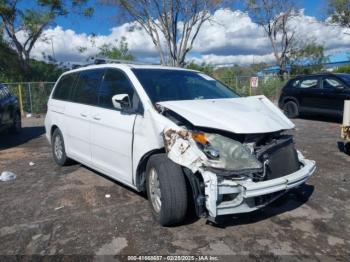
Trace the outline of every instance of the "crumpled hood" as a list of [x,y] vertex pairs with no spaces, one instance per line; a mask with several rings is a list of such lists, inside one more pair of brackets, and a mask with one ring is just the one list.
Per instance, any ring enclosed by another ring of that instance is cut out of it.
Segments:
[[224,99],[189,100],[160,102],[158,104],[179,114],[195,126],[200,127],[206,127],[228,131],[239,134],[246,134],[265,133],[272,132],[294,128],[294,124],[268,99],[264,96],[255,96],[251,97],[247,97]]

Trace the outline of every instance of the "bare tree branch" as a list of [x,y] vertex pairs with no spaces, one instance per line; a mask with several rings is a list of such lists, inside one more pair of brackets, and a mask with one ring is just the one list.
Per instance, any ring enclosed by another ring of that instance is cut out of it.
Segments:
[[248,11],[253,21],[263,28],[269,40],[277,63],[280,69],[280,73],[281,75],[286,72],[288,56],[292,47],[296,44],[295,37],[295,30],[291,27],[290,22],[293,18],[299,15],[299,12],[296,8],[295,1],[291,0],[247,0]]
[[160,56],[161,64],[169,64],[175,66],[184,66],[186,56],[191,49],[200,30],[205,21],[209,20],[212,11],[216,9],[223,1],[215,0],[127,0],[100,0],[100,2],[118,7],[127,13],[130,21],[136,21],[145,31],[151,38]]

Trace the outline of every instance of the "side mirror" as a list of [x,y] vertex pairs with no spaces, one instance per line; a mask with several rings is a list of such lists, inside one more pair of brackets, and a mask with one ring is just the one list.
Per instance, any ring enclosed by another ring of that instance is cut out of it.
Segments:
[[117,94],[119,95],[115,95],[112,97],[112,101],[114,108],[121,110],[127,108],[129,108],[131,104],[130,101],[129,95],[127,94]]

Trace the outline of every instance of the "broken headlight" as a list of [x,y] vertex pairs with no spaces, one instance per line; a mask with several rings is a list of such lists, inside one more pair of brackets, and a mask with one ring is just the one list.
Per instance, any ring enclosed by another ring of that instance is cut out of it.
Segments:
[[202,133],[192,133],[192,137],[196,142],[198,146],[204,153],[208,159],[208,165],[213,168],[224,169],[230,171],[259,170],[262,168],[262,165],[251,152],[248,147],[239,142],[223,136],[218,134]]

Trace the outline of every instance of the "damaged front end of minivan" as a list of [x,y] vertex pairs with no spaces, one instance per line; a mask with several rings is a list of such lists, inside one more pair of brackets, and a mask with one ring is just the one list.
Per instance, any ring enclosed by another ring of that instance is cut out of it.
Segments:
[[[199,187],[195,201],[196,205],[205,205],[205,208],[196,207],[203,212],[207,211],[209,216],[214,218],[221,215],[250,212],[268,204],[290,189],[302,185],[315,171],[315,162],[304,158],[302,154],[294,149],[293,137],[279,133],[255,136],[254,140],[247,140],[242,143],[222,135],[181,129],[165,129],[164,134],[165,147],[169,158],[176,163],[188,169],[192,175],[199,173],[202,177],[203,185]],[[254,138],[248,135],[248,139]],[[203,213],[198,215],[204,217]]]
[[[174,162],[182,166],[191,184],[197,215],[201,217],[208,217],[214,219],[219,216],[224,215],[249,212],[263,207],[291,189],[299,186],[309,179],[316,169],[314,161],[305,159],[303,155],[294,148],[293,136],[286,134],[283,130],[272,132],[252,134],[240,134],[209,128],[200,128],[189,125],[179,125],[178,128],[165,128],[163,132],[164,143],[167,155]],[[182,117],[168,110],[168,119],[175,116],[182,121]]]

